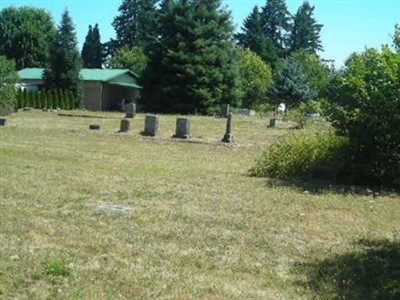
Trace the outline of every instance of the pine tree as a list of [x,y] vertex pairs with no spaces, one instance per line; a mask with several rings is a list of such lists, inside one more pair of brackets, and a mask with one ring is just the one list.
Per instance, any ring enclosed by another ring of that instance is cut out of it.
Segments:
[[315,53],[320,50],[323,50],[320,39],[320,32],[323,25],[317,23],[313,16],[313,12],[315,7],[310,5],[306,0],[299,8],[294,18],[294,22],[292,31],[290,37],[290,49],[292,52],[302,50],[311,53]]
[[254,52],[260,56],[264,61],[266,63],[273,67],[275,67],[278,57],[278,51],[271,39],[264,34],[259,10],[256,5],[253,10],[249,16],[245,19],[242,27],[241,28],[242,32],[236,35],[237,40],[239,45]]
[[[74,26],[67,10],[65,10],[62,15],[61,25],[58,28],[55,41],[52,46],[50,61],[49,67],[45,69],[43,77],[45,87],[50,90],[61,89],[70,90],[79,101],[82,99],[82,88],[79,74],[80,70],[80,60],[79,53],[77,49],[77,41]],[[59,103],[54,103],[52,104],[56,105]]]
[[84,42],[82,50],[81,55],[83,62],[83,66],[86,68],[101,68],[103,63],[103,54],[102,45],[100,39],[100,34],[98,24],[95,24],[94,28],[89,24],[89,30]]
[[288,32],[290,32],[291,26],[291,16],[287,8],[286,4],[284,0],[267,0],[266,5],[262,8],[261,17],[261,23],[263,27],[264,35],[269,38],[270,38],[273,44],[278,50],[281,57],[285,55],[285,51],[288,45]]
[[156,6],[157,0],[123,0],[123,1],[119,8],[120,13],[114,20],[112,24],[116,32],[116,48],[119,48],[123,46],[136,47],[145,47],[150,42],[154,40],[156,36],[157,14]]
[[241,94],[238,89],[238,68],[235,62],[237,54],[233,45],[232,36],[233,27],[230,14],[221,8],[221,1],[217,0],[209,1],[201,0],[195,1],[177,0],[175,1],[164,1],[160,15],[160,22],[159,41],[149,48],[149,63],[144,75],[144,96],[146,108],[156,111],[187,113],[206,113],[222,103],[230,103],[237,106]]

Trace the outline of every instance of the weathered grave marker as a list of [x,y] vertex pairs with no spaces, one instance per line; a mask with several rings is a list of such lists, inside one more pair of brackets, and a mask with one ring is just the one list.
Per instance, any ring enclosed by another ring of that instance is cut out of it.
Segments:
[[230,143],[233,141],[232,126],[232,115],[233,114],[229,113],[227,119],[226,133],[225,134],[221,142]]
[[146,115],[145,119],[145,123],[143,135],[148,136],[156,136],[158,133],[158,116],[154,115]]
[[124,107],[124,109],[126,116],[124,117],[129,118],[134,118],[136,114],[136,103],[132,102],[129,102],[131,103],[127,103]]
[[273,128],[277,127],[277,124],[278,126],[280,122],[281,124],[281,120],[277,118],[271,118],[270,121],[269,127]]
[[237,109],[236,112],[236,114],[243,116],[255,116],[256,114],[255,110],[245,109]]
[[176,132],[173,138],[187,139],[190,138],[190,120],[186,118],[177,118],[176,123]]
[[230,105],[228,104],[223,104],[222,103],[221,108],[220,116],[224,118],[227,118],[229,114],[230,110]]
[[120,125],[120,132],[128,132],[130,129],[130,121],[126,119],[122,119]]

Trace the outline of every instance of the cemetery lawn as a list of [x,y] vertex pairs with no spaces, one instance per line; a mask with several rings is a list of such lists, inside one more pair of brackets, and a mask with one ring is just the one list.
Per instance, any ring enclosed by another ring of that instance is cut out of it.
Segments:
[[[266,179],[248,177],[247,172],[265,145],[273,142],[287,130],[267,128],[267,120],[259,117],[242,118],[234,117],[233,128],[236,143],[228,146],[218,142],[224,136],[225,120],[211,117],[190,117],[193,142],[172,140],[176,116],[160,116],[160,136],[155,138],[141,137],[145,115],[140,115],[131,122],[131,133],[117,133],[122,113],[89,113],[106,117],[101,119],[58,116],[55,112],[29,111],[7,117],[7,126],[0,128],[0,299],[283,299],[368,299],[393,299],[400,295],[400,280],[398,270],[400,259],[400,196],[389,192],[375,195],[366,189],[346,189],[312,185],[274,184]],[[119,205],[132,210],[122,211],[107,210],[105,205]],[[89,124],[101,124],[101,131],[88,131]]]

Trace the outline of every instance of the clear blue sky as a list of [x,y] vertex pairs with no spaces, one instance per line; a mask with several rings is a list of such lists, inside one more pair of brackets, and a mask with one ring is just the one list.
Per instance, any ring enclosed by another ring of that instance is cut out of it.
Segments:
[[[315,6],[314,15],[318,22],[324,25],[321,34],[321,39],[325,51],[320,53],[323,58],[336,60],[336,66],[341,66],[343,62],[352,52],[361,51],[366,47],[378,47],[382,44],[390,44],[395,23],[400,23],[400,0],[309,0],[311,4]],[[111,37],[115,37],[115,33],[111,24],[112,20],[118,13],[118,8],[122,0],[0,0],[0,9],[9,6],[31,6],[45,8],[51,13],[58,25],[62,11],[67,7],[76,26],[78,40],[81,46],[88,29],[88,25],[98,23],[103,43]],[[265,6],[266,0],[224,0],[223,2],[232,12],[234,22],[238,31],[243,21],[255,5]],[[286,0],[290,12],[294,14],[303,0]]]

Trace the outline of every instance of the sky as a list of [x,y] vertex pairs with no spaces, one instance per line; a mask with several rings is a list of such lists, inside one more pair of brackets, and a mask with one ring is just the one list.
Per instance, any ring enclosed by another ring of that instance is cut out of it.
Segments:
[[[342,66],[347,57],[354,52],[361,52],[367,47],[379,47],[383,44],[391,44],[391,35],[394,31],[394,25],[400,22],[400,0],[309,0],[310,5],[315,5],[314,16],[318,23],[323,24],[321,39],[324,51],[319,53],[321,57],[325,59],[334,60],[337,67]],[[58,25],[63,10],[67,7],[76,27],[77,36],[80,48],[87,33],[89,25],[98,23],[103,43],[115,36],[115,32],[111,24],[114,18],[118,13],[118,8],[123,0],[0,0],[0,9],[10,6],[30,6],[43,8],[49,11]],[[233,21],[236,26],[236,30],[239,31],[244,19],[249,15],[255,5],[260,7],[265,6],[266,0],[223,0],[223,4],[232,12]],[[285,0],[291,14],[295,14],[298,8],[304,0]]]

